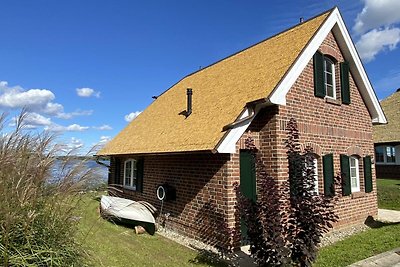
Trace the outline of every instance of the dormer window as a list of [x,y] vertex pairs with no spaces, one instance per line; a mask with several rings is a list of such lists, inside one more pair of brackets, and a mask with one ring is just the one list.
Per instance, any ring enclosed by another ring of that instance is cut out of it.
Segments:
[[326,97],[330,97],[331,98],[336,99],[336,95],[335,78],[335,66],[333,61],[327,57],[324,56],[324,84]]

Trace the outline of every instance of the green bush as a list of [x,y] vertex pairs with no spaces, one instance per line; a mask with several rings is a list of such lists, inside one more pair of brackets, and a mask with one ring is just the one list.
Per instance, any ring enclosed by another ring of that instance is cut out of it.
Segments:
[[35,133],[25,129],[24,120],[27,112],[23,112],[16,120],[15,129],[11,132],[4,132],[5,115],[0,115],[0,265],[5,266],[82,266],[83,249],[75,240],[79,218],[75,213],[80,202],[79,193],[93,177],[93,170],[86,167],[84,160],[74,161],[72,157],[58,158],[63,147],[54,143],[54,136],[45,132]]

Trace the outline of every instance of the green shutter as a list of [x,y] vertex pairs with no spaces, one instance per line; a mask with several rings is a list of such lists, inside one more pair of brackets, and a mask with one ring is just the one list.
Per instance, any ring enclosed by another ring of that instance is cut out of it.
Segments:
[[323,166],[324,186],[324,195],[327,196],[333,196],[335,195],[334,182],[334,171],[333,158],[333,154],[328,154],[324,156],[323,157]]
[[349,157],[346,155],[340,155],[340,159],[342,178],[342,192],[344,196],[347,196],[351,194],[351,185],[350,170],[350,166]]
[[314,92],[315,96],[319,97],[324,98],[326,94],[324,83],[324,65],[323,54],[318,51],[314,54],[313,60],[314,66]]
[[138,159],[136,163],[137,171],[136,187],[137,191],[142,192],[143,192],[143,183],[144,165],[144,159]]
[[373,191],[372,176],[372,167],[371,156],[367,156],[363,158],[364,168],[364,176],[365,192],[367,192],[368,193]]
[[351,103],[350,96],[349,74],[349,63],[347,62],[343,62],[341,63],[340,64],[340,68],[341,88],[341,93],[342,103],[345,104],[349,104]]

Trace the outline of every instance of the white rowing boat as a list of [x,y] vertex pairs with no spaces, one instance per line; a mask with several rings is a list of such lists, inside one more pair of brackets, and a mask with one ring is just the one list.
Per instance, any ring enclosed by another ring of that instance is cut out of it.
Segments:
[[157,210],[156,208],[149,203],[144,201],[135,201],[123,198],[108,196],[103,195],[101,198],[100,207],[102,215],[107,218],[116,219],[123,223],[125,223],[142,226],[149,234],[153,235],[155,231],[155,219],[153,215]]

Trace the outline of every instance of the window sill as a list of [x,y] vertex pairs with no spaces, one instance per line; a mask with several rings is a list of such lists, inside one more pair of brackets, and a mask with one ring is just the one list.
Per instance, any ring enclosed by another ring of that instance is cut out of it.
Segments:
[[122,185],[123,189],[136,192],[137,191],[136,187],[126,186],[123,185],[123,187]]
[[359,191],[361,192],[355,192],[351,194],[351,198],[354,199],[362,198],[366,196],[366,194],[367,193],[363,192]]
[[341,102],[337,99],[332,98],[328,97],[325,97],[325,102],[328,103],[340,106],[341,104]]
[[391,165],[389,166],[400,165],[395,162],[376,162],[376,165]]

